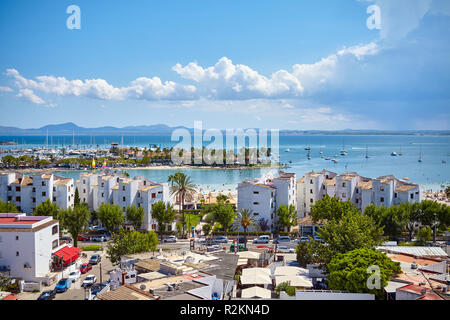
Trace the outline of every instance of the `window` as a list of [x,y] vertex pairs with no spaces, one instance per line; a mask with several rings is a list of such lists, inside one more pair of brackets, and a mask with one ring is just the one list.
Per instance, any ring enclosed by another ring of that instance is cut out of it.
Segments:
[[313,184],[313,180],[311,178],[310,180],[310,184]]
[[19,240],[19,236],[17,234],[16,237],[16,241]]
[[19,196],[20,197],[16,197],[16,202],[21,202],[21,197]]
[[46,186],[45,181],[42,181],[42,186]]
[[83,184],[86,184],[86,180],[83,180]]
[[144,179],[143,183],[145,187],[146,185],[146,181]]
[[342,187],[346,187],[346,183],[344,181],[342,184]]
[[32,189],[32,192],[36,192],[36,188],[34,186]]
[[101,186],[102,187],[104,187],[104,183],[102,181]]
[[152,193],[152,198],[156,198],[156,193]]
[[71,199],[69,195],[68,197],[68,201],[70,202],[70,198]]
[[380,191],[384,191],[384,187],[380,187]]
[[380,200],[380,202],[384,202],[384,197],[381,197]]
[[413,199],[414,198],[414,194],[412,192],[410,195],[410,199]]
[[394,198],[397,198],[398,196],[398,194],[396,193],[394,193]]
[[126,189],[125,185],[124,187],[123,185],[122,190],[125,191]]
[[356,189],[356,193],[358,194],[359,193],[359,189],[357,187]]
[[259,205],[259,202],[253,202],[253,205]]
[[52,235],[53,235],[58,233],[58,226],[56,225],[52,227]]
[[310,189],[310,194],[313,194],[313,189]]
[[54,248],[58,247],[59,244],[57,239],[53,241],[52,244],[52,249],[56,249]]
[[86,193],[86,189],[83,189],[83,193]]
[[356,204],[360,203],[359,202],[359,199],[356,199]]
[[123,197],[123,202],[127,201],[126,200],[126,197]]
[[103,194],[102,192],[101,197],[104,197],[104,193]]
[[310,203],[313,203],[315,201],[312,199],[310,199]]
[[53,191],[56,192],[56,187],[53,187]]
[[255,211],[254,216],[259,216],[259,213],[256,213]]
[[342,193],[342,198],[346,198],[346,193]]
[[259,194],[259,192],[258,191],[254,191],[253,194]]
[[53,202],[56,202],[56,197],[53,197]]
[[326,188],[324,184],[322,188],[324,191]]
[[8,201],[12,201],[12,196],[8,196]]
[[45,197],[46,196],[46,192],[42,192],[42,196]]
[[12,191],[12,187],[10,186],[8,186],[8,191]]
[[16,187],[16,192],[20,192],[21,190],[21,188],[20,187]]
[[16,251],[16,256],[19,256],[19,251]]

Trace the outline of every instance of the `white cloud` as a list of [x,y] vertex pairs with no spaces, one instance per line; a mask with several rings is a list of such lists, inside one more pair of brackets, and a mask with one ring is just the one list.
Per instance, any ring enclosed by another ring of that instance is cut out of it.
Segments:
[[35,104],[39,104],[40,105],[45,104],[45,101],[41,98],[36,95],[35,95],[33,91],[29,89],[21,89],[17,95],[15,96],[23,98]]
[[16,85],[20,88],[36,90],[61,96],[85,96],[98,99],[107,100],[123,100],[127,99],[150,100],[164,100],[191,99],[195,97],[196,89],[193,85],[181,85],[171,81],[162,82],[158,77],[148,78],[142,77],[132,81],[130,86],[126,87],[117,88],[109,84],[106,80],[100,79],[76,80],[68,80],[64,77],[44,76],[39,76],[35,78],[36,80],[24,78],[16,69],[8,69],[6,72],[7,75],[14,78]]
[[14,90],[9,87],[4,86],[0,86],[0,92],[14,92],[12,91]]

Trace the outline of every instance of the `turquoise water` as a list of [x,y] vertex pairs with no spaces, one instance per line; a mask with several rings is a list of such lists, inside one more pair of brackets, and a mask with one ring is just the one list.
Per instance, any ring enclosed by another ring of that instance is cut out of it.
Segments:
[[[348,171],[355,171],[364,176],[371,177],[377,177],[382,175],[393,174],[398,178],[408,177],[411,182],[422,184],[427,189],[439,190],[441,185],[450,182],[450,136],[365,136],[357,135],[347,136],[325,135],[307,135],[303,136],[280,136],[280,158],[282,163],[288,164],[291,168],[285,171],[294,172],[301,177],[305,172],[313,170],[318,171],[325,169],[340,173]],[[183,169],[182,171],[191,176],[193,182],[202,186],[220,190],[234,188],[238,183],[247,178],[255,178],[274,170],[266,169],[238,170]],[[150,136],[123,136],[124,145],[147,147],[153,144],[169,147],[174,146],[177,142],[170,142],[170,136],[148,135]],[[74,141],[80,145],[93,145],[100,143],[107,145],[112,142],[121,142],[121,136],[77,136]],[[156,182],[162,182],[167,181],[167,176],[175,172],[175,170],[128,170],[131,176],[142,175]],[[44,146],[46,141],[45,135],[44,136],[0,137],[0,140],[14,140],[22,144],[12,148]],[[48,142],[60,147],[62,143],[68,144],[72,142],[72,136],[55,136],[50,138]],[[59,175],[78,178],[80,172],[64,172]],[[336,159],[340,162],[336,163],[322,159],[320,151],[326,156]],[[306,145],[311,148],[311,160],[307,159]],[[348,152],[348,156],[340,156],[340,150],[344,147]],[[393,151],[402,152],[403,156],[391,157]],[[423,162],[417,162],[422,150]],[[366,160],[366,144],[370,158]],[[0,149],[8,149],[12,146],[0,146]],[[291,152],[284,152],[288,147]]]

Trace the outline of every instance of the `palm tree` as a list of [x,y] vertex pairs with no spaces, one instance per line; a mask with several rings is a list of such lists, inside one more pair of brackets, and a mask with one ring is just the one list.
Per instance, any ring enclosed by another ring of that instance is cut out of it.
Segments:
[[256,220],[253,215],[253,211],[251,210],[245,209],[241,209],[238,213],[235,219],[235,224],[238,228],[238,230],[241,226],[244,230],[245,245],[246,247],[247,239],[247,231],[249,227],[254,226],[258,226],[258,224]]
[[183,235],[185,234],[184,206],[185,200],[192,200],[194,195],[196,191],[196,185],[191,182],[190,177],[179,171],[169,178],[172,183],[170,190],[171,195],[177,197],[181,200],[181,204],[180,211],[182,211]]

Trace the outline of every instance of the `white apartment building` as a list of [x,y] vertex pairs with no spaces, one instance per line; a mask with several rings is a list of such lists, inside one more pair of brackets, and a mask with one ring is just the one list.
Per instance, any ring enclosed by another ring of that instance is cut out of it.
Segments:
[[0,213],[0,270],[8,270],[11,277],[21,279],[27,281],[38,281],[47,277],[51,271],[52,258],[52,254],[60,249],[59,240],[59,222],[51,217],[39,216],[27,216],[23,213]]
[[310,171],[297,181],[297,209],[299,218],[309,216],[311,212],[311,206],[326,195],[332,197],[336,196],[343,201],[351,200],[362,213],[368,205],[372,204],[389,207],[404,202],[421,202],[423,199],[422,189],[420,185],[405,182],[398,179],[391,175],[384,176],[374,179],[363,177],[354,172],[348,172],[339,175],[330,171],[324,170],[321,172]]
[[37,206],[48,199],[53,203],[57,203],[58,207],[66,209],[74,206],[74,180],[56,176],[50,173],[38,174],[32,175],[28,177],[18,173],[5,173],[0,175],[0,200],[13,203],[18,207],[20,211],[28,214],[32,214]]
[[296,177],[295,173],[288,173],[280,172],[278,177],[270,179],[260,179],[246,180],[238,185],[238,195],[237,208],[238,210],[245,209],[253,211],[254,217],[258,220],[264,219],[268,221],[271,228],[274,229],[276,224],[276,212],[280,205],[293,205],[297,207]]
[[[132,205],[144,208],[145,214],[143,225],[141,227],[146,230],[157,230],[157,221],[153,219],[151,213],[153,204],[159,201],[166,203],[173,203],[169,193],[169,187],[167,183],[158,184],[140,176],[134,178],[130,178],[116,174],[101,173],[101,174],[94,173],[81,174],[80,179],[76,182],[81,202],[86,202],[91,210],[97,210],[102,203],[111,203],[120,206],[125,214],[127,207]],[[171,227],[175,227],[174,223]]]

